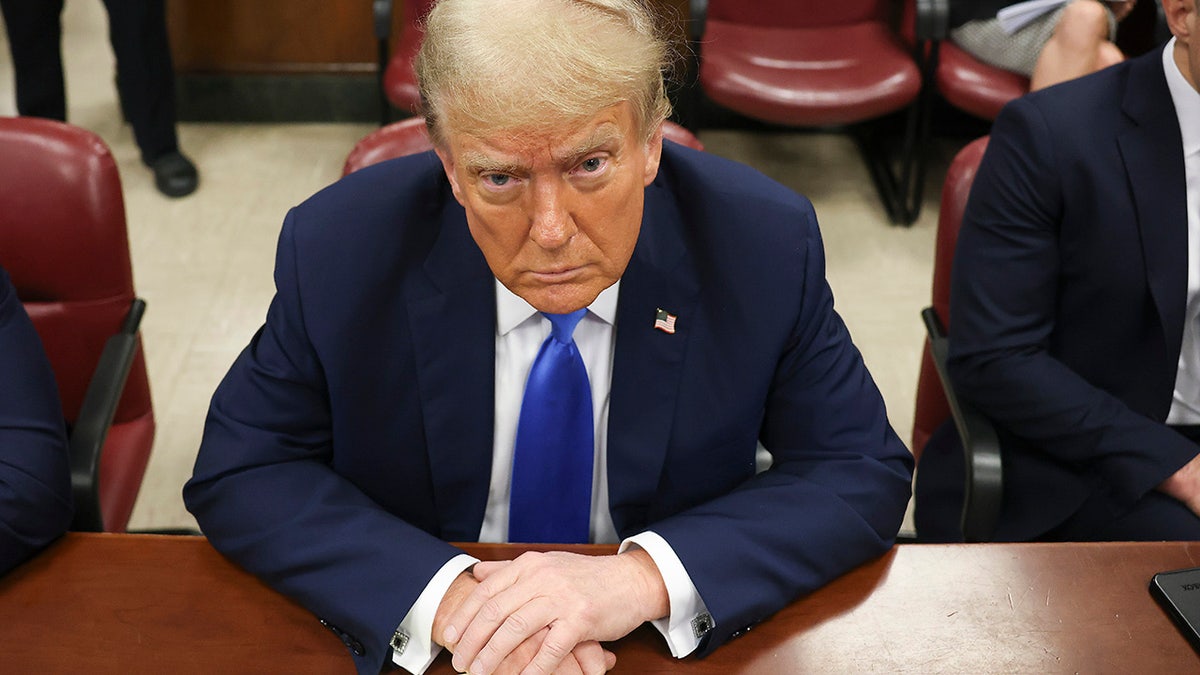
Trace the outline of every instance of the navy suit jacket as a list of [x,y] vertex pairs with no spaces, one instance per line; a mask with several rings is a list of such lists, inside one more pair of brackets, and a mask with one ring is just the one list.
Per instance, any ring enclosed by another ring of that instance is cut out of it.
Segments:
[[997,539],[1030,539],[1066,520],[1089,497],[1108,501],[1113,510],[1127,509],[1198,453],[1198,447],[1164,424],[1171,405],[1181,343],[1186,299],[1188,254],[1185,176],[1179,124],[1162,67],[1161,48],[1082,79],[1030,94],[1006,107],[996,121],[964,215],[952,276],[949,368],[957,392],[995,421],[1002,434],[1005,493]]
[[70,473],[64,421],[54,376],[40,341],[5,271],[0,267],[0,573],[7,571],[67,531],[72,515]]
[[[433,574],[458,551],[446,541],[476,541],[484,517],[493,442],[495,311],[494,280],[433,153],[393,160],[350,175],[290,212],[281,231],[276,270],[277,292],[264,325],[214,394],[194,477],[184,489],[186,503],[215,547],[333,625],[355,653],[361,672],[379,671],[392,633]],[[891,546],[909,495],[911,458],[888,424],[883,402],[834,307],[811,203],[746,167],[667,143],[657,180],[647,189],[642,229],[619,292],[608,433],[610,514],[622,538],[652,527],[674,547],[717,623],[706,649]],[[755,476],[755,447],[759,438],[774,454],[773,468]],[[653,328],[657,307],[678,316],[674,335]]]

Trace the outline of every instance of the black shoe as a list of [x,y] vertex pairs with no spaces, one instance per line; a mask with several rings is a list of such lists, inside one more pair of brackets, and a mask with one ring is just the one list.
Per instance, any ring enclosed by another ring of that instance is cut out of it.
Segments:
[[196,168],[190,160],[176,150],[161,156],[150,163],[150,168],[154,171],[156,187],[163,194],[172,197],[182,197],[190,194],[195,191],[198,186],[198,173]]

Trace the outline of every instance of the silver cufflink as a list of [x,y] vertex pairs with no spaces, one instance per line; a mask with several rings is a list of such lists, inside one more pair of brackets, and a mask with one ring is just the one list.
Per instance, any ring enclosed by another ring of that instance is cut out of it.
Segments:
[[709,613],[702,613],[693,618],[690,623],[694,637],[698,639],[704,637],[707,633],[711,631],[714,626],[713,619]]
[[395,654],[399,655],[403,654],[409,642],[409,635],[403,632],[398,630],[393,635],[389,643]]

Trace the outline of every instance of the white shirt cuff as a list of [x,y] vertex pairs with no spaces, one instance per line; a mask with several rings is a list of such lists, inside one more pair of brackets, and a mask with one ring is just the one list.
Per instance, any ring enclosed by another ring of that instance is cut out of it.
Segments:
[[649,622],[663,635],[674,658],[682,658],[693,652],[699,645],[701,640],[715,625],[704,603],[682,563],[666,540],[656,533],[647,530],[625,540],[621,544],[618,553],[623,553],[631,547],[636,546],[646,551],[657,566],[667,589],[670,609],[667,617]]
[[429,666],[443,648],[432,641],[433,622],[438,608],[450,585],[461,572],[479,561],[475,558],[466,554],[459,554],[444,564],[429,582],[398,627],[391,642],[393,653],[392,659],[395,664],[415,675],[421,675]]

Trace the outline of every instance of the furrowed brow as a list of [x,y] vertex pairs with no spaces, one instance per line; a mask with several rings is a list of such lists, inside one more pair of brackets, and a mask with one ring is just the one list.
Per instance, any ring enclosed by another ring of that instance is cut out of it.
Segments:
[[619,130],[605,126],[598,129],[590,136],[572,148],[564,152],[560,155],[556,153],[556,161],[565,164],[575,164],[586,156],[606,146],[620,145],[622,136]]
[[463,153],[461,161],[468,171],[473,174],[488,173],[495,173],[518,174],[526,169],[518,163],[494,158],[478,152],[467,151]]

